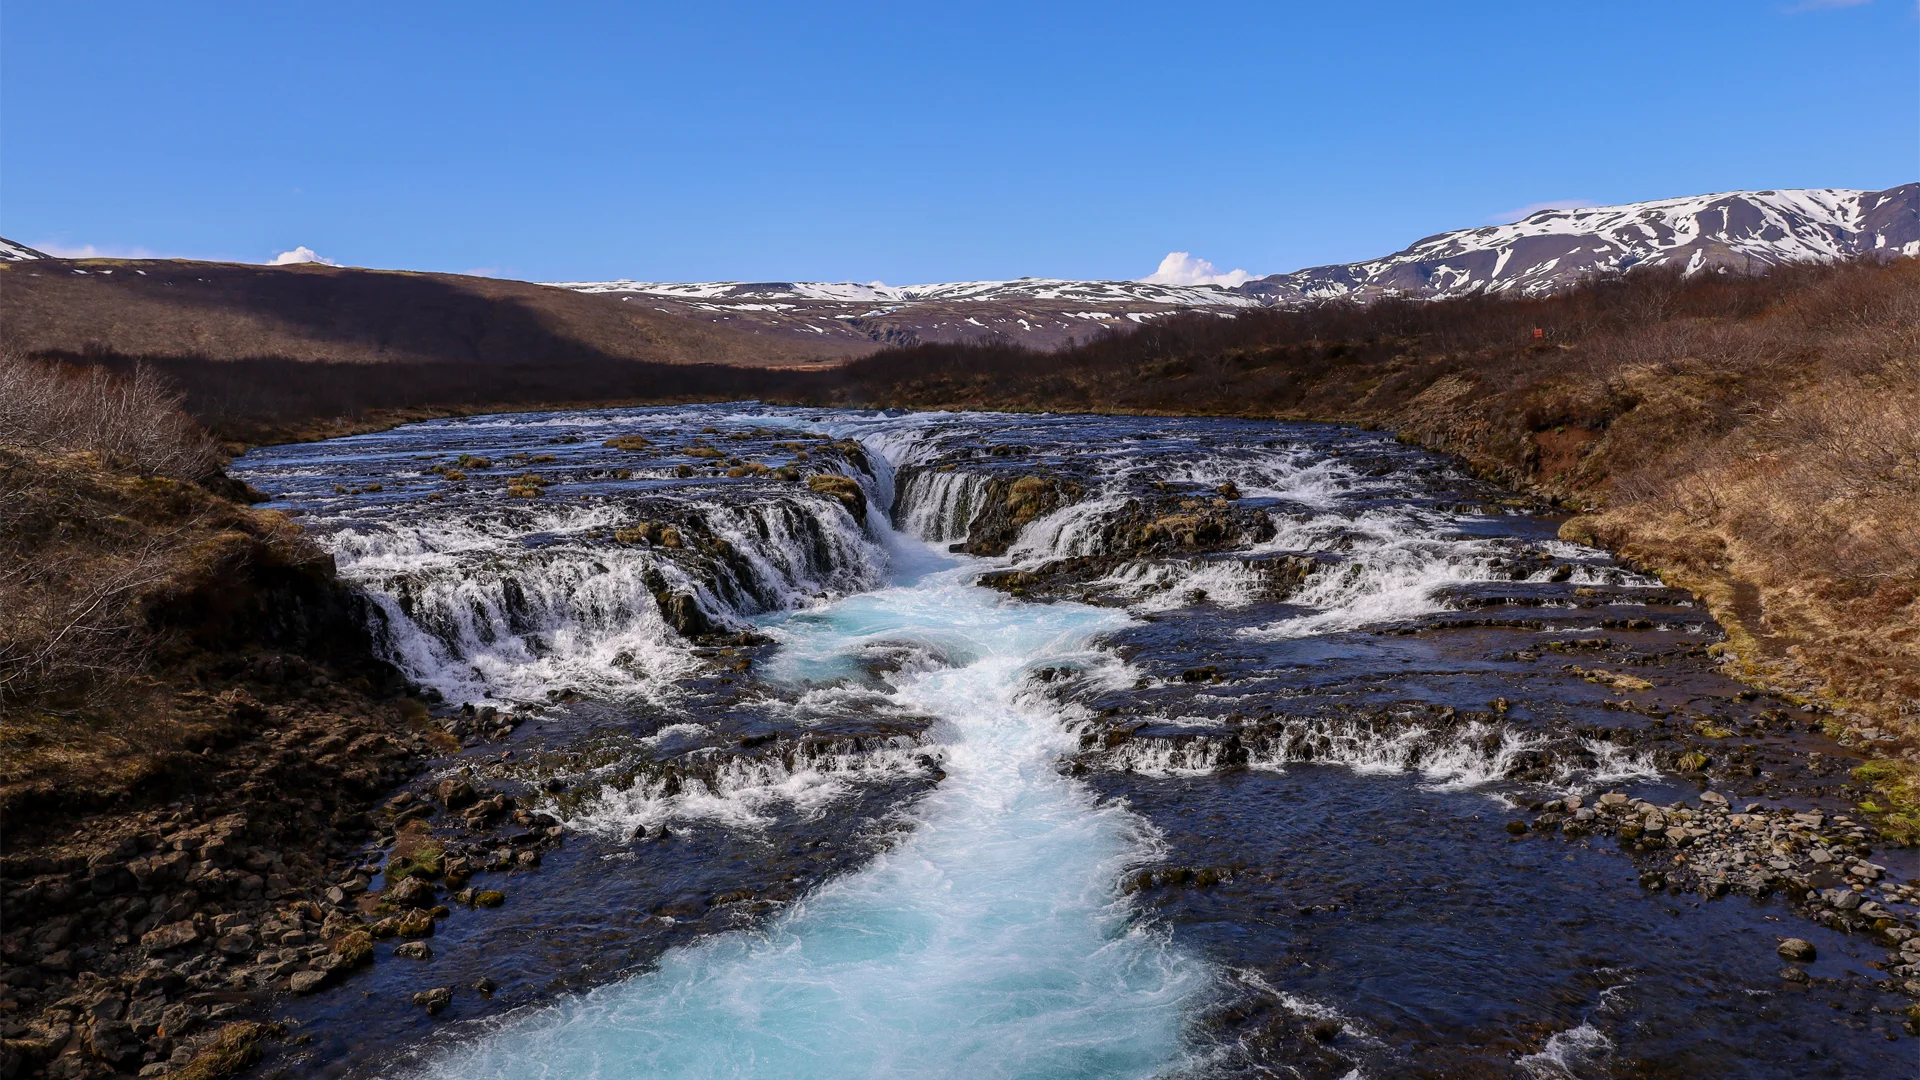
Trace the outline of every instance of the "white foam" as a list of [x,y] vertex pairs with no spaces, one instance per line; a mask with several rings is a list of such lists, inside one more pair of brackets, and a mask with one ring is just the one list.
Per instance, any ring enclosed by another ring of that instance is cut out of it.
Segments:
[[[1467,791],[1502,783],[1517,766],[1520,755],[1554,748],[1553,738],[1476,721],[1440,731],[1412,721],[1383,729],[1359,722],[1318,718],[1289,718],[1262,732],[1245,731],[1239,736],[1243,755],[1229,756],[1229,743],[1217,733],[1189,737],[1132,739],[1103,754],[1104,767],[1156,777],[1205,775],[1238,763],[1249,769],[1279,771],[1296,764],[1337,765],[1365,775],[1419,774],[1422,788],[1437,791]],[[1581,770],[1562,759],[1555,784],[1562,790],[1583,790],[1624,779],[1657,776],[1649,757],[1632,755],[1603,743],[1585,742],[1601,763],[1594,770]]]
[[639,829],[702,821],[737,829],[759,829],[771,824],[775,813],[786,809],[813,818],[861,785],[924,775],[930,768],[927,750],[903,735],[886,747],[862,751],[815,754],[790,751],[780,756],[728,756],[699,775],[681,775],[671,781],[659,776],[639,778],[625,788],[606,788],[570,812],[555,803],[546,808],[571,829],[622,841]]
[[1516,1063],[1535,1080],[1579,1080],[1606,1075],[1605,1063],[1613,1048],[1612,1040],[1590,1024],[1583,1023],[1579,1026],[1555,1034],[1549,1038],[1540,1052],[1518,1058]]

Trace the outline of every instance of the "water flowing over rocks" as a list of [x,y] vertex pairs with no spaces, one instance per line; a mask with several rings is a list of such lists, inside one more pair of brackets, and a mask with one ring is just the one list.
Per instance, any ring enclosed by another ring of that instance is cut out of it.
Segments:
[[[206,918],[202,903],[149,903],[125,934],[166,968],[146,992],[67,997],[7,1038],[17,1061],[61,1075],[179,1069],[174,1050],[245,1019],[285,1020],[250,1036],[280,1075],[471,1074],[602,1049],[659,1070],[817,1038],[764,1001],[755,1027],[680,986],[767,987],[773,949],[845,992],[835,1051],[865,1062],[886,1024],[910,1017],[937,1053],[955,1008],[934,989],[1026,1011],[1049,1062],[1111,1052],[1104,1075],[1440,1075],[1448,1069],[1540,1076],[1682,1067],[1704,1042],[1738,1048],[1735,1072],[1797,1076],[1805,1055],[1881,1072],[1912,1046],[1914,863],[1848,810],[1850,751],[1817,733],[1819,717],[1722,676],[1716,628],[1690,599],[1575,543],[1435,458],[1364,431],[1239,421],[838,413],[736,405],[472,418],[251,454],[237,472],[302,521],[366,598],[379,649],[430,706],[415,730],[441,755],[419,776],[384,775],[324,891],[273,896],[273,862],[240,856],[231,890],[259,900]],[[916,970],[912,948],[853,956],[839,926],[985,917],[1020,942],[1015,983],[973,984],[968,953]],[[142,848],[124,860],[48,872],[115,898],[167,851]],[[7,952],[43,982],[92,962],[51,931]],[[933,908],[921,866],[940,866],[964,897]],[[997,1061],[990,1046],[969,1044],[934,1072]],[[1059,997],[1059,973],[1108,986],[1090,998]],[[914,986],[869,1003],[861,987]]]

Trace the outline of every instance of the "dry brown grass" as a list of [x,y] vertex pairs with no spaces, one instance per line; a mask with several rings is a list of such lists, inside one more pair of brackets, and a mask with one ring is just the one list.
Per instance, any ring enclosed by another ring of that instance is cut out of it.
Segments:
[[140,663],[150,642],[141,600],[177,575],[181,544],[205,522],[215,499],[190,483],[216,475],[221,461],[217,447],[179,407],[179,397],[144,368],[123,379],[96,368],[71,369],[0,353],[0,708],[43,697],[96,691],[124,680]]

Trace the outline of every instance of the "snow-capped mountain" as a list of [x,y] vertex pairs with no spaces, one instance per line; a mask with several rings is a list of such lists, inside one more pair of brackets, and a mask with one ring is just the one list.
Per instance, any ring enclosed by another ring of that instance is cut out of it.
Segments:
[[1709,269],[1756,270],[1779,264],[1898,254],[1920,256],[1920,183],[1874,192],[1840,189],[1807,189],[1725,193],[1605,207],[1540,211],[1518,222],[1450,232],[1422,239],[1404,250],[1374,261],[1311,268],[1249,281],[1240,290],[1282,305],[1338,298],[1366,299],[1388,295],[1439,297],[1481,291],[1535,295],[1563,288],[1593,275],[1646,266],[1679,265],[1691,272]]
[[1211,285],[1186,286],[1139,282],[1024,278],[1006,281],[974,281],[903,286],[816,282],[730,282],[670,283],[627,281],[553,283],[571,290],[615,296],[622,300],[771,335],[845,340],[851,347],[998,337],[1044,348],[1182,311],[1217,310],[1230,316],[1231,309],[1267,306],[1266,298]]
[[1434,298],[1483,291],[1537,295],[1573,285],[1591,276],[1644,266],[1679,265],[1691,272],[1718,268],[1744,272],[1779,264],[1870,256],[1920,255],[1920,183],[1883,190],[1811,189],[1724,193],[1606,207],[1542,211],[1517,222],[1441,233],[1381,259],[1276,274],[1234,287],[1030,278],[901,286],[814,282],[564,282],[557,285],[769,333],[890,344],[996,335],[1044,348],[1109,327],[1140,323],[1181,311],[1208,310],[1230,318],[1238,308],[1398,296]]
[[561,282],[552,284],[583,292],[648,294],[688,301],[744,302],[829,301],[880,304],[957,301],[1045,300],[1084,303],[1126,304],[1143,303],[1186,306],[1258,306],[1265,302],[1215,285],[1171,285],[1134,281],[1098,281],[1040,278],[1024,278],[1002,281],[972,281],[888,287],[884,283],[753,282],[660,283],[624,280],[604,282]]

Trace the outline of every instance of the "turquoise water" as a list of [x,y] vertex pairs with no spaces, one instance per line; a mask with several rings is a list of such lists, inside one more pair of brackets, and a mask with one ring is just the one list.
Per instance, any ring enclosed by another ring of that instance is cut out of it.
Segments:
[[762,932],[728,934],[665,956],[658,970],[517,1018],[449,1053],[429,1070],[444,1077],[1120,1077],[1153,1075],[1179,1060],[1183,1007],[1209,978],[1205,965],[1134,925],[1112,887],[1125,865],[1150,853],[1154,839],[1123,809],[1098,805],[1084,787],[1055,773],[1052,758],[1070,743],[1057,707],[1030,690],[1029,672],[1048,665],[1119,668],[1092,640],[1127,621],[1123,613],[1083,606],[1023,604],[962,582],[968,572],[913,541],[894,538],[904,571],[896,585],[769,623],[782,648],[767,674],[788,682],[820,682],[848,675],[869,645],[908,646],[917,659],[884,678],[896,705],[939,718],[948,776],[913,812],[914,829],[862,872],[825,885]]

